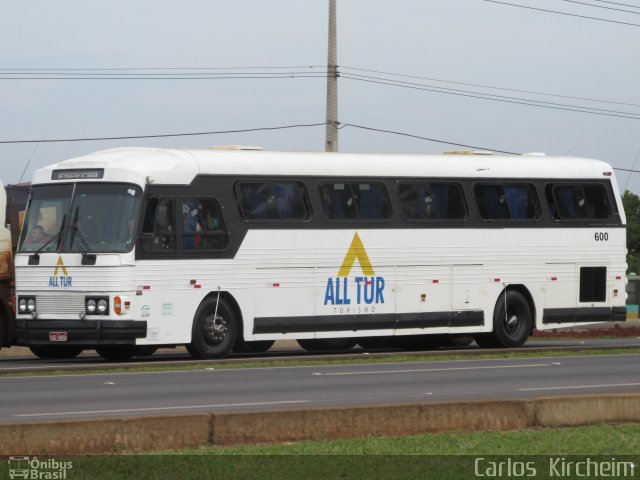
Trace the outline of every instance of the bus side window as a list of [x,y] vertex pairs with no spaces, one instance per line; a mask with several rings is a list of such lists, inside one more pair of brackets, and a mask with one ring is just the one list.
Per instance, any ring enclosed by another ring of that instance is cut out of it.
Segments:
[[229,235],[225,227],[224,221],[220,207],[217,201],[212,198],[189,198],[182,201],[183,222],[182,241],[182,250],[192,251],[194,250],[203,251],[223,249],[227,247],[229,242]]
[[175,236],[173,199],[162,198],[164,199],[151,198],[147,202],[145,209],[145,215],[143,223],[143,248],[148,251],[175,251]]
[[508,184],[504,187],[511,218],[517,220],[532,220],[537,219],[538,213],[537,204],[531,186],[526,184]]
[[434,206],[433,211],[433,218],[440,220],[463,220],[466,215],[466,208],[461,188],[459,184],[447,183],[436,183],[430,184]]
[[567,220],[585,219],[590,217],[583,189],[581,185],[555,185],[553,188],[553,194],[560,219]]
[[545,193],[551,216],[555,220],[560,220],[560,216],[558,207],[554,196],[553,191],[554,185],[545,185]]
[[356,214],[355,211],[355,203],[352,195],[350,186],[345,184],[326,184],[320,186],[320,190],[322,206],[324,212],[327,217],[332,220],[336,220],[354,218]]
[[248,220],[267,219],[269,215],[270,196],[268,183],[242,183],[237,186],[237,191],[240,202],[240,208],[243,217]]
[[480,215],[484,219],[493,220],[510,219],[510,214],[505,192],[501,185],[475,185],[474,191]]
[[424,184],[399,184],[398,191],[403,210],[403,214],[407,220],[422,220],[427,218],[427,213],[426,209],[427,205],[426,198],[427,200],[426,187]]
[[612,213],[607,198],[607,194],[602,185],[596,184],[584,186],[584,193],[590,218],[599,219],[608,219]]
[[303,184],[296,182],[274,182],[271,186],[271,193],[274,200],[274,209],[273,218],[284,220],[305,220],[309,218],[309,213],[306,200],[306,191]]
[[370,219],[381,220],[389,218],[391,210],[385,186],[380,183],[353,183],[352,190],[357,192],[358,208],[359,218],[364,219]]
[[153,235],[155,226],[155,213],[157,208],[158,202],[158,198],[149,198],[145,208],[145,212],[143,220],[142,233],[144,235]]

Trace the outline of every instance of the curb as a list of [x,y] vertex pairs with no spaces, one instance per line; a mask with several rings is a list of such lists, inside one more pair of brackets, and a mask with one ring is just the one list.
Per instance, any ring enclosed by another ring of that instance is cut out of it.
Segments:
[[184,449],[207,445],[228,445],[407,435],[427,433],[520,430],[538,427],[561,427],[613,422],[640,422],[640,394],[596,395],[497,401],[453,402],[287,410],[283,411],[212,413],[150,417],[113,418],[56,422],[0,424],[0,456],[19,455],[80,455]]

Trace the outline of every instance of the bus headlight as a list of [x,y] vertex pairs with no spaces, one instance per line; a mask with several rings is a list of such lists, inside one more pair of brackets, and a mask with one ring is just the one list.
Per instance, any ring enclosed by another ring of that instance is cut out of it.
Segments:
[[94,299],[88,299],[86,303],[86,309],[87,313],[91,314],[95,313],[96,309],[96,303]]
[[18,303],[18,312],[21,313],[26,313],[27,311],[27,299],[24,297],[20,297]]
[[28,296],[18,296],[17,313],[20,314],[35,314],[36,308],[36,298]]
[[109,314],[109,297],[85,297],[85,311],[87,315],[105,315]]
[[106,299],[99,299],[97,304],[97,308],[99,313],[104,314],[107,312],[108,307],[108,303]]

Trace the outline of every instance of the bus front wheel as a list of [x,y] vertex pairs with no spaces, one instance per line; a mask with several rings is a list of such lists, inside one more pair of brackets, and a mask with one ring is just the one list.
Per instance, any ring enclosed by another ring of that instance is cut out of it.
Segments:
[[48,360],[53,359],[67,359],[74,358],[80,354],[83,350],[83,347],[69,346],[51,346],[46,345],[42,346],[31,346],[29,348],[33,354],[42,359]]
[[532,313],[529,304],[524,296],[520,292],[513,290],[509,290],[502,293],[498,300],[494,311],[493,332],[473,336],[480,347],[504,347],[509,348],[522,346],[528,338],[532,327]]
[[238,330],[236,316],[233,309],[225,299],[214,297],[204,300],[196,312],[192,332],[192,341],[187,349],[195,358],[220,358],[226,356],[231,350],[235,344]]

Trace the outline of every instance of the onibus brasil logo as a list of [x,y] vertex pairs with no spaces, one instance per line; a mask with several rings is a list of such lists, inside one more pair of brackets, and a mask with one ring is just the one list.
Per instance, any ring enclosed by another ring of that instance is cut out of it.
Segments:
[[[68,273],[68,271],[60,255],[59,256],[52,276],[50,276],[49,281],[49,287],[68,288],[72,286],[72,277]],[[62,275],[59,274],[62,273]]]
[[[385,281],[382,276],[376,276],[365,248],[360,237],[356,232],[336,277],[328,277],[325,293],[324,305],[351,306],[346,308],[341,308],[339,312],[334,307],[334,313],[375,313],[375,305],[384,304],[384,295]],[[350,275],[353,265],[357,259],[364,275],[352,277]]]

